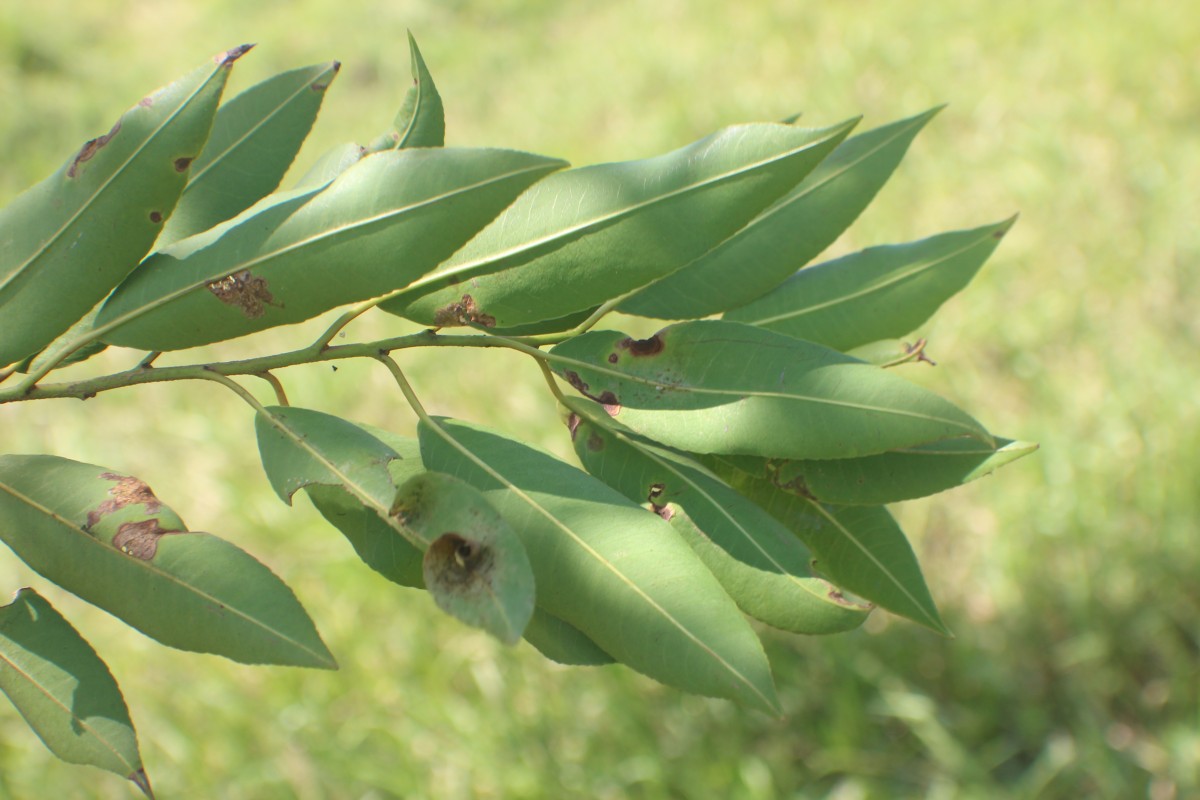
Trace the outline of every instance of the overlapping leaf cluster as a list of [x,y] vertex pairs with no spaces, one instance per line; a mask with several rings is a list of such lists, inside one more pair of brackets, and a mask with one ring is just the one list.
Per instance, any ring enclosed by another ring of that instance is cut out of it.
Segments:
[[[88,394],[157,379],[220,380],[254,407],[263,468],[286,503],[301,488],[369,566],[400,585],[427,589],[445,611],[512,644],[523,638],[555,661],[574,664],[622,663],[671,686],[778,712],[771,671],[751,620],[799,634],[829,634],[857,627],[875,605],[945,633],[912,549],[884,505],[952,488],[1027,453],[1033,445],[995,437],[967,413],[890,369],[922,354],[901,341],[970,280],[1009,228],[1011,220],[810,264],[866,207],[935,110],[852,136],[855,120],[820,129],[780,122],[736,125],[655,158],[577,168],[553,158],[508,150],[445,147],[442,102],[414,44],[413,84],[391,129],[369,143],[336,147],[290,189],[278,188],[339,69],[335,62],[283,73],[222,104],[223,87],[240,47],[137,104],[105,135],[86,143],[59,171],[0,211],[0,365],[6,364],[0,402]],[[334,661],[291,591],[261,563],[215,536],[192,532],[135,476],[47,455],[0,456],[0,537],[37,572],[166,644],[252,662],[332,668]],[[149,792],[125,702],[102,661],[45,599],[26,589],[0,613],[0,686],[57,756],[126,774]],[[390,352],[418,345],[507,347],[527,354],[558,401],[582,469],[496,431],[426,413]],[[391,372],[420,421],[416,440],[289,404],[263,405],[229,377],[340,357],[375,357]],[[351,306],[325,337],[304,350],[240,362],[149,369],[153,356],[308,319],[341,306]],[[354,316],[377,308],[430,327],[424,335],[331,348],[331,336]],[[129,372],[60,384],[42,382],[49,373],[112,345],[151,353]],[[644,340],[610,328],[610,311],[675,322]]]

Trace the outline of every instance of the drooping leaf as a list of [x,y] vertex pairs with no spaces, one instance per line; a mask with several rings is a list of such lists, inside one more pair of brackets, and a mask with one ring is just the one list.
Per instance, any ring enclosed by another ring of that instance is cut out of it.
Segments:
[[150,797],[149,781],[143,768],[136,734],[120,689],[102,659],[57,610],[31,588],[21,589],[11,604],[0,608],[0,688],[11,700],[28,724],[57,757],[69,763],[93,765],[131,780]]
[[144,481],[103,468],[48,455],[0,455],[0,539],[38,573],[164,644],[185,650],[214,653],[241,662],[333,668],[337,665],[291,590],[265,566],[243,551],[210,534],[189,531],[176,514],[158,500]]
[[156,243],[157,248],[208,229],[238,214],[278,187],[312,127],[328,88],[339,71],[340,64],[335,61],[289,71],[263,81],[222,105],[218,110],[208,142],[194,163],[185,189]]
[[694,460],[652,444],[609,424],[601,425],[575,413],[570,422],[575,449],[585,469],[635,502],[649,503],[665,517],[706,564],[744,613],[778,628],[801,634],[833,633],[857,627],[865,618],[867,609],[845,600],[835,588],[809,573],[810,552],[791,531]]
[[1011,227],[1016,217],[1000,223],[936,236],[907,244],[875,247],[804,269],[773,291],[755,301],[726,313],[723,318],[769,329],[844,351],[876,341],[902,337],[927,321],[945,301],[966,286]]
[[463,422],[442,419],[418,426],[423,460],[429,469],[454,475],[479,488],[523,540],[536,578],[538,607],[572,625],[616,659],[664,683],[704,695],[733,698],[748,705],[772,712],[778,709],[769,668],[760,644],[733,602],[692,551],[661,518],[641,508],[587,474],[533,448]]
[[529,561],[520,539],[478,490],[449,475],[426,472],[410,478],[398,491],[391,514],[420,535],[426,544],[423,573],[424,583],[441,609],[469,625],[482,628],[507,644],[514,644],[520,639],[534,609],[535,595],[534,580]]
[[524,633],[524,638],[544,656],[557,663],[578,666],[597,666],[615,663],[614,659],[600,648],[577,628],[562,620],[536,607]]
[[733,233],[800,181],[852,129],[854,121],[825,129],[804,129],[773,123],[733,126],[674,152],[648,159],[573,169],[555,175],[531,189],[438,270],[411,290],[380,307],[424,324],[452,324],[455,315],[446,313],[457,305],[473,305],[476,318],[487,318],[501,328],[561,317],[597,305],[684,266]]
[[859,362],[830,349],[762,329],[727,321],[705,320],[675,324],[642,341],[614,331],[594,331],[569,339],[550,350],[552,369],[583,394],[602,403],[628,428],[675,448],[692,452],[738,454],[817,459],[866,455],[965,434],[990,443],[990,436],[975,420],[945,400],[885,370]]
[[183,240],[148,258],[102,307],[97,323],[109,343],[151,350],[172,350],[231,338],[279,325],[302,321],[337,306],[374,297],[404,286],[441,262],[532,183],[565,164],[560,161],[514,151],[436,148],[399,150],[375,154],[356,163],[316,194],[294,193],[285,201],[254,207],[213,231]]
[[218,55],[213,62],[149,96],[125,113],[107,134],[90,140],[52,176],[23,193],[0,212],[0,309],[6,326],[0,340],[0,367],[36,353],[79,320],[132,271],[159,234],[185,186],[191,164],[206,142],[231,65],[249,49],[248,45]]
[[814,553],[816,570],[838,586],[883,608],[942,634],[949,634],[930,595],[911,545],[886,508],[879,506],[830,506],[781,490],[770,481],[742,472],[723,457],[709,456],[701,460],[731,485],[787,526],[807,544]]
[[413,83],[407,92],[402,106],[396,116],[392,129],[381,136],[367,148],[373,153],[385,149],[413,147],[440,147],[444,145],[445,121],[442,101],[414,38],[410,31],[408,35]]
[[868,205],[902,159],[914,137],[940,108],[860,134],[843,142],[795,188],[707,254],[622,303],[620,309],[628,313],[668,319],[700,318],[743,304],[767,292],[810,261],[836,240]]
[[745,456],[728,456],[725,460],[757,478],[767,480],[784,491],[815,499],[820,502],[842,505],[880,505],[932,495],[977,479],[1038,449],[1036,444],[997,438],[994,448],[973,439],[957,438],[928,443],[909,448],[861,458],[817,460],[787,460]]

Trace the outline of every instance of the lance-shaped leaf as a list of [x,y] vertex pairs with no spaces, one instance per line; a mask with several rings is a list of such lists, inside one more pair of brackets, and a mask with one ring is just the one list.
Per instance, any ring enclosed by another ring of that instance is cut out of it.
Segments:
[[975,420],[944,399],[885,370],[859,362],[833,350],[762,329],[726,321],[708,320],[675,324],[642,341],[613,331],[589,332],[558,345],[550,353],[551,367],[583,394],[602,403],[628,428],[675,448],[692,452],[821,459],[871,454],[964,434],[991,443],[990,436]]
[[462,481],[447,475],[427,472],[415,476],[400,487],[391,512],[402,524],[418,533],[426,545],[423,574],[424,583],[442,610],[470,625],[483,628],[507,644],[514,644],[520,639],[534,609],[535,595],[533,574],[521,541],[480,492]]
[[868,205],[902,159],[913,138],[940,109],[936,109],[857,135],[842,143],[794,189],[705,256],[646,288],[619,306],[627,313],[670,319],[700,318],[745,303],[767,292],[818,255],[844,232]]
[[733,233],[800,181],[852,129],[854,121],[822,130],[764,123],[731,127],[674,152],[645,160],[591,166],[556,174],[524,194],[445,265],[411,291],[380,307],[426,324],[446,324],[447,310],[470,301],[478,317],[505,327],[556,318],[597,305],[684,266]]
[[186,188],[156,243],[159,249],[170,243],[208,229],[248,208],[277,187],[309,133],[328,89],[341,66],[335,61],[285,72],[260,83],[222,105],[217,113],[208,142],[194,163]]
[[299,194],[285,202],[253,207],[217,229],[179,242],[151,256],[112,294],[96,321],[109,343],[153,350],[178,349],[231,338],[279,325],[302,321],[337,306],[374,297],[404,286],[441,262],[533,182],[564,165],[561,161],[515,151],[441,148],[400,150],[375,154],[356,163],[316,195]]
[[994,448],[973,439],[957,438],[928,443],[905,449],[853,459],[801,460],[768,459],[748,456],[729,456],[724,459],[757,478],[769,481],[781,490],[827,503],[842,505],[880,505],[932,495],[977,479],[1037,449],[1037,444],[997,438]]
[[0,309],[5,321],[5,334],[0,340],[0,365],[9,364],[39,351],[81,318],[130,272],[151,246],[183,191],[191,164],[206,142],[231,65],[248,49],[247,45],[216,56],[214,61],[143,100],[121,117],[108,133],[89,141],[52,176],[25,192],[0,212]]
[[1015,217],[1001,223],[944,234],[901,245],[875,247],[804,269],[767,295],[725,314],[724,318],[770,329],[844,351],[876,341],[904,336],[928,320],[944,302],[967,285],[1015,222]]
[[139,479],[91,465],[45,455],[0,455],[0,538],[36,572],[161,642],[185,650],[214,653],[240,662],[335,668],[335,662],[291,590],[265,566],[240,549],[210,534],[188,531],[182,521]]
[[585,469],[634,502],[648,502],[665,517],[706,564],[744,613],[775,627],[795,633],[810,634],[834,633],[859,626],[869,610],[846,599],[829,583],[809,575],[810,552],[791,531],[694,460],[651,444],[609,423],[601,425],[575,413],[569,420],[576,452]]
[[768,664],[759,641],[735,605],[693,552],[661,518],[644,510],[589,475],[533,448],[462,422],[439,420],[418,426],[423,460],[429,469],[455,475],[480,489],[522,539],[536,578],[539,607],[578,629],[612,657],[662,682],[694,693],[731,698],[772,713],[778,708]]
[[889,611],[940,633],[949,635],[930,595],[911,545],[886,508],[879,506],[828,506],[780,489],[770,481],[742,472],[723,457],[709,456],[702,460],[731,485],[787,526],[807,544],[816,556],[815,569],[837,585]]
[[393,148],[420,147],[440,147],[444,145],[445,129],[444,108],[431,76],[414,38],[409,31],[408,36],[413,84],[407,92],[402,106],[396,116],[392,129],[382,135],[367,148],[372,152]]
[[577,666],[596,666],[615,663],[615,660],[578,629],[563,620],[540,609],[535,610],[524,632],[524,638],[544,656],[558,663]]
[[131,780],[150,797],[149,781],[143,768],[136,734],[121,692],[104,662],[66,619],[33,589],[20,589],[12,603],[0,608],[0,687],[48,748],[62,761],[99,767]]
[[293,188],[299,190],[318,188],[328,184],[368,154],[366,148],[354,142],[348,142],[334,146],[324,153],[300,179]]

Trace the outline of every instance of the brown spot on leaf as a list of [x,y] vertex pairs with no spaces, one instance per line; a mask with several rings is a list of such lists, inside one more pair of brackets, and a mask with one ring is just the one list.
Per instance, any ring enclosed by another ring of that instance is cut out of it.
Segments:
[[603,405],[605,411],[612,417],[616,417],[620,412],[622,407],[619,400],[613,392],[607,390],[601,394],[599,398],[594,398]]
[[581,424],[581,418],[573,412],[567,417],[567,426],[569,430],[572,441],[575,439],[579,425]]
[[247,318],[255,319],[262,316],[264,312],[264,305],[275,305],[273,295],[268,289],[268,282],[261,277],[253,275],[246,269],[207,284],[208,289],[223,303],[239,308]]
[[150,220],[154,223],[157,224],[162,222],[163,216],[161,212],[156,211],[152,211],[149,215]]
[[67,172],[68,177],[73,178],[77,176],[79,165],[93,158],[98,151],[109,143],[120,129],[122,123],[118,120],[106,135],[87,141],[73,161]]
[[489,579],[495,557],[492,549],[474,540],[468,539],[455,532],[446,532],[431,544],[426,555],[426,561],[439,581],[447,588],[454,588]]
[[174,160],[173,164],[176,171],[181,173],[187,170],[194,159],[193,157],[179,157]]
[[661,352],[664,347],[663,339],[657,334],[647,339],[637,340],[631,338],[627,338],[618,343],[619,348],[629,351],[631,355],[638,357],[655,355]]
[[617,364],[619,360],[618,354],[614,352],[609,355],[607,359],[610,364]]
[[663,519],[669,521],[674,515],[674,510],[666,503],[660,503],[666,489],[665,485],[661,483],[656,483],[651,485],[648,493],[647,500],[651,507],[652,511]]
[[148,514],[156,514],[161,508],[161,504],[147,484],[135,477],[106,472],[101,474],[101,478],[118,482],[109,491],[110,499],[105,501],[88,514],[86,526],[91,529],[104,516],[128,505],[144,505]]
[[138,104],[140,106],[146,108],[152,107],[154,103],[154,99],[153,96],[146,96],[141,99]]
[[464,294],[460,299],[436,311],[434,315],[434,324],[438,327],[449,327],[475,324],[490,328],[496,325],[495,318],[480,311],[473,297],[469,294]]
[[157,519],[152,518],[138,522],[128,522],[121,525],[113,539],[113,546],[129,555],[142,560],[151,560],[156,554],[159,539],[164,535],[184,533],[178,530],[162,530]]
[[611,391],[607,390],[598,396],[590,393],[588,384],[582,380],[578,373],[572,370],[563,370],[563,376],[570,385],[586,397],[602,404],[610,416],[615,416],[621,411],[621,405],[618,397]]
[[589,450],[595,452],[599,452],[605,448],[605,440],[597,433],[592,433],[587,440],[586,445]]

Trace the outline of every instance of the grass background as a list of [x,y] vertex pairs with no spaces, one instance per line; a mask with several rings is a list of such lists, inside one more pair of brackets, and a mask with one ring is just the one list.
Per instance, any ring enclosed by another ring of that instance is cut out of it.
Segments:
[[[195,528],[212,530],[259,555],[294,586],[343,665],[338,673],[252,668],[164,649],[31,574],[13,557],[0,562],[0,587],[37,586],[86,633],[122,683],[160,797],[435,798],[1185,798],[1200,795],[1200,520],[1197,279],[1200,159],[1200,32],[1177,0],[923,4],[874,0],[853,3],[555,2],[544,0],[337,2],[41,1],[0,8],[0,203],[46,175],[145,93],[236,43],[261,43],[237,65],[232,92],[283,69],[336,58],[345,62],[298,169],[335,142],[368,139],[388,125],[409,80],[404,28],[413,28],[446,103],[450,144],[511,146],[565,157],[577,164],[645,156],[684,144],[724,124],[804,114],[813,125],[864,113],[863,129],[948,102],[872,207],[829,254],[1023,215],[980,277],[922,330],[939,365],[905,373],[960,403],[998,433],[1041,442],[1041,452],[975,485],[897,508],[955,640],[947,640],[877,613],[865,630],[826,640],[765,634],[787,716],[779,721],[666,689],[621,668],[560,669],[523,646],[509,650],[439,614],[425,595],[398,589],[359,565],[349,546],[302,501],[287,509],[270,492],[256,459],[250,414],[218,386],[172,385],[0,409],[0,451],[56,453],[140,475]],[[402,360],[432,411],[469,417],[566,453],[565,437],[533,366],[503,353],[404,353]],[[129,797],[119,778],[56,762],[11,710],[0,713],[0,797]],[[294,402],[408,432],[414,421],[377,366],[291,369],[282,376]],[[309,341],[321,321],[197,353],[203,359]],[[396,320],[364,320],[350,335],[401,331]],[[116,352],[98,363],[119,369],[134,357]]]

